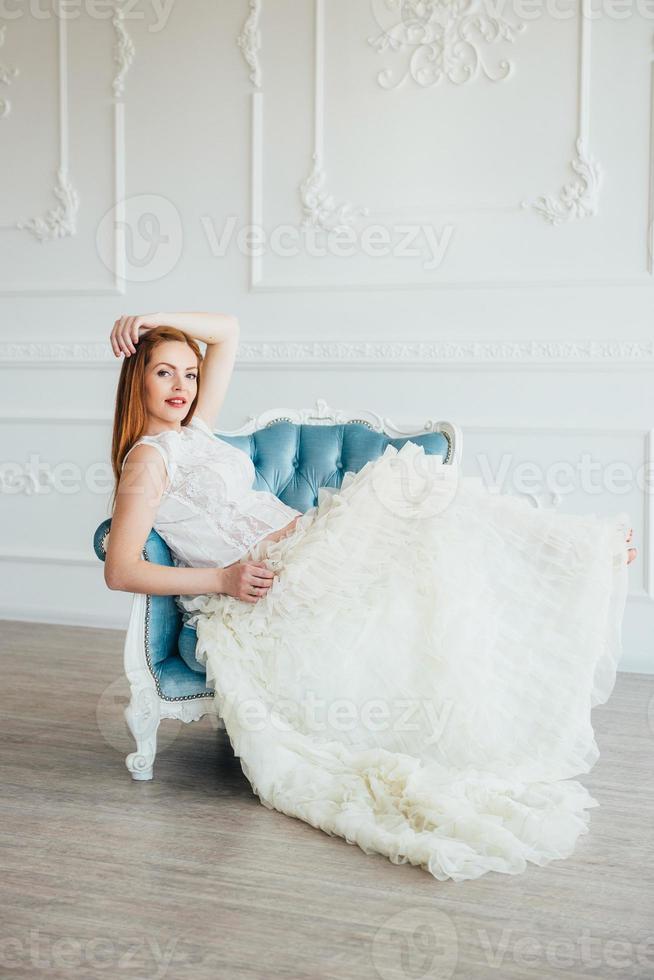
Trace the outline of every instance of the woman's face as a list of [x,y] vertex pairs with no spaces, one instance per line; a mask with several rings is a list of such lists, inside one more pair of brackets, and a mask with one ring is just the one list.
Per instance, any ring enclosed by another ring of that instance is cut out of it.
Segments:
[[146,406],[150,424],[157,425],[161,428],[180,428],[196,395],[198,370],[196,356],[190,347],[182,341],[167,341],[157,345],[145,373],[145,388]]

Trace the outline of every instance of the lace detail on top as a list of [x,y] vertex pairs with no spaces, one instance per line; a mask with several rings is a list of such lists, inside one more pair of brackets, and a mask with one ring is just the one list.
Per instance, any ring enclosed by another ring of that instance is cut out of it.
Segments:
[[224,567],[238,560],[258,541],[285,526],[302,512],[286,505],[272,492],[252,488],[256,473],[250,455],[217,437],[202,419],[196,416],[180,430],[166,430],[154,436],[142,436],[130,450],[140,443],[154,445],[164,458],[168,475],[168,482],[159,505],[153,527],[169,546],[175,565],[190,567]]

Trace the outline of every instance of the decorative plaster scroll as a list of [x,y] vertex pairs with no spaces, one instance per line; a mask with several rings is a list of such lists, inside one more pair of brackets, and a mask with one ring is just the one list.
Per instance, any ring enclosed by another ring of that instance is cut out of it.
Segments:
[[261,0],[249,0],[249,13],[241,31],[237,38],[237,43],[250,70],[249,78],[256,88],[261,88],[261,68],[259,58],[259,52],[261,45],[261,40],[259,28],[259,19],[261,11]]
[[53,240],[76,234],[76,217],[79,206],[79,197],[71,183],[65,170],[61,166],[57,172],[57,182],[53,190],[54,195],[61,202],[58,206],[49,210],[44,216],[17,222],[16,227],[32,232],[40,241]]
[[[597,213],[599,192],[602,176],[601,167],[588,153],[581,137],[576,140],[577,157],[571,161],[571,168],[578,174],[578,178],[565,185],[560,192],[558,198],[550,196],[541,196],[530,206],[554,226],[575,219],[591,216]],[[528,202],[522,201],[522,208],[530,207]]]
[[115,0],[112,22],[115,34],[114,61],[118,68],[117,72],[113,80],[113,93],[116,98],[123,97],[125,77],[134,59],[135,53],[135,47],[131,38],[127,33],[124,22],[124,11],[123,6],[126,0]]
[[[591,23],[581,9],[584,0],[580,0],[580,37],[578,82],[577,143],[578,157],[571,163],[580,178],[561,190],[560,199],[542,196],[532,204],[520,200],[496,205],[484,205],[465,209],[471,211],[523,212],[527,208],[533,208],[535,214],[555,225],[567,220],[589,216],[597,212],[601,179],[600,167],[587,151],[590,114],[590,69]],[[302,227],[324,227],[326,231],[352,224],[356,217],[364,215],[400,215],[404,220],[408,208],[381,206],[367,200],[366,207],[355,207],[347,201],[341,204],[326,191],[324,105],[325,0],[315,0],[314,119],[312,171],[298,186],[303,216]],[[262,273],[262,257],[253,255],[250,261],[251,291],[327,290],[334,287],[363,290],[429,288],[498,288],[535,286],[596,285],[593,279],[547,279],[530,282],[522,280],[465,281],[438,279],[428,282],[423,280],[392,283],[362,282],[342,283],[303,280],[280,283],[265,283]],[[263,203],[262,169],[263,165],[262,108],[263,92],[252,92],[252,139],[251,143],[252,223],[262,223]],[[649,272],[645,282],[642,277],[602,279],[596,284],[645,284],[651,280]],[[444,203],[424,202],[424,214],[450,211]],[[415,2],[410,10],[428,8]],[[472,0],[465,0],[467,10],[472,8]],[[397,7],[399,0],[392,0],[391,5]],[[512,30],[523,30],[516,23]],[[654,258],[650,265],[654,271]]]
[[369,213],[367,208],[354,205],[347,201],[338,204],[333,196],[325,189],[326,177],[323,165],[324,123],[324,0],[315,0],[315,53],[314,76],[314,146],[312,155],[313,165],[311,172],[300,184],[299,193],[304,215],[301,225],[302,229],[319,228],[328,231],[344,230],[353,225],[356,219]]
[[[10,67],[0,63],[0,84],[11,85],[13,78],[19,74],[19,70],[13,66]],[[0,98],[0,118],[6,117],[9,113],[11,109],[11,103],[9,99]],[[6,30],[7,25],[3,25],[0,29],[0,47],[4,46]]]
[[[25,230],[42,242],[59,239],[77,234],[76,224],[79,207],[79,196],[71,180],[68,166],[70,141],[69,127],[67,17],[57,16],[58,46],[58,86],[59,160],[56,183],[53,192],[59,203],[44,215],[0,226],[2,230]],[[112,286],[101,283],[68,284],[56,281],[35,286],[33,280],[24,283],[5,283],[0,290],[0,294],[7,295],[71,294],[94,295],[112,295],[125,293],[125,285],[120,276],[122,258],[116,230],[114,233],[116,261]],[[113,25],[116,39],[115,58],[120,70],[112,81],[115,96],[123,93],[125,75],[133,60],[134,48],[124,29],[123,21],[125,0],[113,0]],[[116,99],[113,109],[114,187],[114,207],[118,209],[125,194],[125,175],[124,104]]]
[[406,73],[393,85],[393,69],[385,68],[377,74],[377,83],[384,89],[396,89],[410,76],[420,87],[431,87],[446,78],[453,83],[460,84],[476,79],[482,71],[491,82],[503,81],[509,77],[513,69],[512,63],[504,59],[500,61],[498,74],[492,75],[483,60],[482,47],[500,41],[513,42],[517,33],[526,29],[522,21],[511,22],[500,14],[498,7],[479,0],[384,0],[385,10],[394,12],[400,18],[388,28],[381,24],[377,11],[381,4],[373,0],[372,11],[381,32],[378,36],[368,38],[368,42],[379,54],[388,51],[401,52],[406,48],[413,48]]
[[[442,341],[288,341],[241,341],[237,355],[237,366],[273,367],[277,364],[312,364],[329,365],[359,364],[363,367],[424,367],[457,364],[524,367],[528,365],[553,366],[564,364],[607,367],[632,366],[654,369],[654,340],[608,340]],[[119,364],[106,341],[76,342],[18,342],[0,343],[0,363],[4,368],[26,364],[61,365],[87,367],[91,364],[116,370]]]
[[[591,19],[586,15],[585,0],[580,0],[579,47],[578,130],[576,144],[576,156],[571,162],[571,168],[579,176],[563,187],[558,196],[540,196],[531,205],[534,211],[553,226],[573,220],[594,216],[597,212],[602,173],[600,165],[589,153],[590,99]],[[531,206],[523,200],[520,205],[524,208]]]
[[302,222],[302,228],[321,228],[328,231],[344,229],[353,225],[356,218],[368,214],[368,208],[355,206],[348,202],[336,203],[335,199],[324,187],[326,179],[325,171],[320,167],[317,155],[314,151],[313,158],[314,164],[311,173],[300,185],[300,196],[305,217]]
[[[575,218],[586,218],[597,213],[599,190],[602,180],[602,170],[599,164],[587,151],[581,135],[576,143],[577,155],[570,165],[578,177],[562,188],[558,197],[539,197],[531,207],[553,225],[559,225],[565,221],[571,221]],[[522,201],[522,208],[531,206],[526,201]]]
[[56,183],[53,190],[54,196],[60,201],[59,205],[47,211],[45,215],[16,222],[16,228],[30,232],[41,242],[56,240],[76,234],[76,217],[79,206],[79,197],[70,180],[68,172],[69,141],[68,120],[67,36],[67,19],[58,16],[58,58],[60,135],[59,152],[59,163]]

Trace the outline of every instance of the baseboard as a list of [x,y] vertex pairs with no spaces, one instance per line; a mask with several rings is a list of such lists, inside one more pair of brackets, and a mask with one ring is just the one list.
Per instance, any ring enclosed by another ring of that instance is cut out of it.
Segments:
[[4,607],[0,606],[0,621],[13,621],[27,624],[32,623],[42,625],[58,625],[62,626],[103,629],[111,629],[125,633],[127,629],[129,618],[129,609],[124,618],[90,613],[86,614],[77,610],[68,612],[60,610],[54,611],[45,610],[37,614],[33,608]]

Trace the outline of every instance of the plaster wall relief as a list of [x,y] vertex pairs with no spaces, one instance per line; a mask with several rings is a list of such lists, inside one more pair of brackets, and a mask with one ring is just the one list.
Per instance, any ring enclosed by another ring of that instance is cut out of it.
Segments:
[[[44,18],[43,30],[54,26],[56,34],[56,67],[57,71],[56,114],[58,123],[57,146],[57,163],[53,177],[52,194],[55,204],[41,213],[21,215],[12,221],[0,224],[0,233],[7,235],[17,231],[24,233],[43,247],[52,247],[63,240],[78,236],[80,214],[84,204],[78,189],[74,172],[84,154],[84,147],[75,147],[74,154],[79,158],[76,165],[71,158],[71,110],[70,85],[76,80],[70,60],[69,37],[71,28],[68,17],[62,16],[61,4],[55,4],[52,18]],[[112,165],[113,207],[119,220],[125,193],[125,96],[127,75],[135,57],[135,47],[127,29],[125,15],[131,0],[113,0],[110,21],[113,32],[113,59],[115,70],[110,86],[110,100],[113,129],[113,156]],[[61,275],[51,282],[40,278],[35,271],[30,284],[5,279],[0,286],[0,294],[9,295],[71,294],[110,295],[125,292],[125,286],[120,274],[124,265],[117,233],[114,238],[111,280],[102,282],[65,280]],[[5,39],[7,24],[0,28],[0,47]],[[0,64],[0,83],[5,82],[6,68]],[[6,103],[0,101],[0,116]]]
[[483,76],[494,82],[506,80],[513,71],[514,63],[502,57],[491,70],[485,60],[488,50],[499,41],[512,42],[526,28],[523,21],[502,16],[498,4],[494,9],[483,0],[455,0],[448,2],[432,0],[372,0],[372,14],[380,31],[366,40],[380,54],[392,52],[405,63],[406,71],[395,80],[393,67],[385,67],[376,75],[379,86],[385,89],[397,88],[409,79],[421,87],[430,87],[447,80],[455,84],[467,83]]
[[[465,219],[497,217],[497,235],[511,237],[515,222],[540,223],[553,232],[565,225],[584,224],[600,213],[606,171],[593,148],[591,128],[591,35],[594,20],[582,14],[586,0],[580,0],[574,19],[566,21],[566,30],[576,31],[573,104],[576,134],[567,158],[561,159],[561,179],[557,182],[555,173],[550,188],[534,186],[534,194],[475,199],[475,188],[465,209],[447,199],[447,189],[439,186],[442,198],[412,205],[397,200],[397,195],[381,197],[379,189],[356,196],[339,180],[334,181],[329,162],[338,148],[328,146],[326,100],[329,77],[326,47],[335,43],[333,30],[353,31],[351,19],[335,28],[338,6],[329,7],[325,0],[313,0],[313,57],[311,85],[312,113],[307,169],[298,178],[294,193],[298,211],[287,219],[304,236],[308,231],[329,233],[353,230],[359,235],[374,221],[418,222],[436,218],[443,221],[459,213]],[[348,50],[348,58],[384,57],[387,62],[370,77],[381,98],[391,98],[395,91],[435,89],[436,102],[430,103],[430,119],[422,118],[425,130],[451,90],[486,85],[499,91],[505,83],[521,86],[521,60],[528,57],[526,38],[534,45],[539,23],[527,24],[499,5],[491,6],[479,0],[453,0],[452,4],[429,0],[371,0],[367,33],[362,32]],[[270,275],[276,261],[260,256],[250,258],[250,291],[320,290],[335,287],[357,290],[431,288],[507,288],[542,285],[593,285],[592,277],[576,275],[572,263],[563,266],[570,274],[538,277],[524,275],[481,277],[475,274],[475,263],[469,262],[469,275],[448,276],[444,268],[437,274],[397,281],[385,277],[380,283],[357,271],[348,279],[317,278],[312,272],[320,263],[293,268],[291,262],[275,266],[293,275]],[[237,40],[251,83],[251,223],[265,228],[264,174],[268,146],[264,144],[263,117],[268,95],[263,81],[262,62],[266,41],[263,17],[274,9],[264,0],[249,0]],[[602,276],[601,283],[619,285],[649,282],[654,263],[648,243],[647,281],[641,271],[631,276]],[[358,156],[366,154],[365,127],[362,123],[362,138]],[[411,184],[411,152],[407,152],[407,185]],[[378,172],[377,158],[371,159],[371,171]],[[588,253],[580,239],[579,257]],[[326,15],[331,18],[327,37]]]

